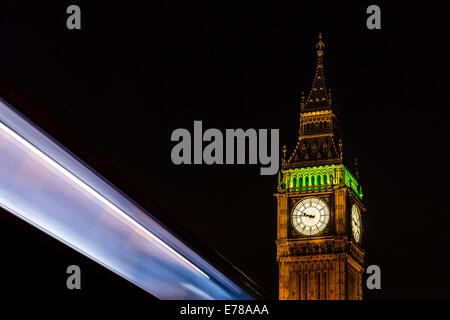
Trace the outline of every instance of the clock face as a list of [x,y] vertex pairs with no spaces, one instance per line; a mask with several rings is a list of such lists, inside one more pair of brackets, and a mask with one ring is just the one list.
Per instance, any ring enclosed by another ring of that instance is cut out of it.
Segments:
[[326,204],[323,200],[316,198],[306,198],[298,203],[295,207],[292,213],[292,222],[295,229],[300,233],[308,236],[315,235],[323,231],[328,224],[330,215],[329,210]]
[[360,242],[361,240],[361,235],[362,231],[361,224],[361,219],[359,211],[356,205],[354,205],[352,206],[351,215],[351,224],[353,236],[356,242]]

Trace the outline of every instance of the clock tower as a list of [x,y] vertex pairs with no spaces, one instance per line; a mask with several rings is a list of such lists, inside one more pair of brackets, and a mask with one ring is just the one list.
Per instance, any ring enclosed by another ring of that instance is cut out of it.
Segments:
[[300,106],[298,139],[293,149],[289,151],[283,146],[282,164],[278,179],[277,191],[275,195],[277,202],[277,258],[279,269],[279,300],[343,300],[348,299],[357,300],[362,299],[362,276],[364,269],[363,228],[365,208],[362,199],[362,189],[357,180],[358,174],[353,175],[344,164],[343,145],[340,135],[340,127],[331,93],[326,86],[323,60],[325,46],[320,33],[317,45],[317,65],[312,87],[306,98],[302,95]]

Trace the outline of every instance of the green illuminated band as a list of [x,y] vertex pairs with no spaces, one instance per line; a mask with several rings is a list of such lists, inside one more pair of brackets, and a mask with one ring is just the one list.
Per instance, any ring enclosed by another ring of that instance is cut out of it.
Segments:
[[281,175],[279,178],[279,189],[293,192],[298,191],[317,190],[331,188],[336,185],[340,185],[344,184],[352,190],[361,200],[363,195],[362,188],[354,177],[344,165],[340,164],[338,165],[331,165],[308,167],[281,170]]

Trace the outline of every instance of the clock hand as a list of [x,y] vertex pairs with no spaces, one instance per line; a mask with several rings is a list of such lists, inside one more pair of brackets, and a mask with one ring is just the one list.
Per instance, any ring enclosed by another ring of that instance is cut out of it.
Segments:
[[316,216],[314,215],[310,215],[305,213],[307,212],[303,212],[302,215],[302,216],[310,218],[314,218]]

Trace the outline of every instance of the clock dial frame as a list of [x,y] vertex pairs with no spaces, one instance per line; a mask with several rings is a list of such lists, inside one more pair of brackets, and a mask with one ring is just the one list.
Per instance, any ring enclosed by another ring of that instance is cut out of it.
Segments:
[[303,199],[296,204],[292,212],[291,217],[291,222],[295,230],[301,234],[305,236],[310,236],[317,235],[323,232],[330,220],[330,211],[325,201],[319,198],[311,197]]
[[359,208],[354,204],[353,205],[351,211],[351,225],[352,233],[354,240],[358,243],[362,242],[361,241],[362,231],[361,217]]

